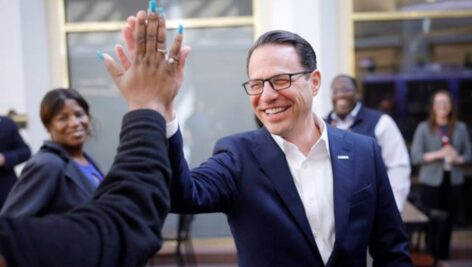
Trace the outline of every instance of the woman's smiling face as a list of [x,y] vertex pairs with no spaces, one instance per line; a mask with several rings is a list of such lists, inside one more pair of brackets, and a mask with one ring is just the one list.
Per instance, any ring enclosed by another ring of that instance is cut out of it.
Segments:
[[89,125],[90,121],[89,117],[82,107],[73,99],[66,99],[64,105],[60,111],[56,114],[53,117],[47,128],[51,136],[51,140],[65,147],[81,147],[85,142],[89,132]]

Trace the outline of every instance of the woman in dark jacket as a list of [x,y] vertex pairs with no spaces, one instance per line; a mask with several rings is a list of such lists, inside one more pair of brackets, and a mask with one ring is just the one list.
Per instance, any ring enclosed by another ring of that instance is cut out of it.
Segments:
[[12,189],[0,214],[6,216],[16,217],[21,216],[41,216],[66,212],[81,203],[89,199],[102,179],[103,175],[91,157],[83,151],[83,146],[90,132],[90,123],[89,106],[83,97],[76,91],[72,89],[56,89],[47,93],[41,102],[40,117],[51,137],[51,141],[45,141],[39,152],[30,159],[25,166],[18,181]]
[[12,120],[7,117],[0,116],[0,210],[9,192],[17,180],[18,179],[14,170],[15,166],[27,160],[31,154],[29,147],[25,143],[19,133],[16,125]]

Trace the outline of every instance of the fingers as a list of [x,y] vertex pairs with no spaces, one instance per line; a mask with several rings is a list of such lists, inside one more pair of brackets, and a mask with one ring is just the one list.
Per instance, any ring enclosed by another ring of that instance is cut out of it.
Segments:
[[127,18],[127,22],[130,27],[134,33],[136,26],[137,22],[137,18],[134,16],[130,16]]
[[184,74],[184,69],[186,61],[191,49],[189,46],[185,46],[187,47],[182,47],[180,51],[180,57],[178,62],[176,66],[176,72],[177,78],[181,81],[183,80]]
[[135,32],[136,55],[136,59],[144,57],[146,50],[146,12],[145,12],[141,10],[137,14],[137,20]]
[[124,67],[125,71],[129,69],[131,66],[131,62],[125,52],[123,47],[121,45],[117,44],[116,46],[115,44],[115,52],[122,66]]
[[157,13],[149,11],[148,14],[147,24],[146,31],[146,54],[149,56],[154,56],[156,52],[156,48],[157,32],[158,28],[159,20]]
[[159,22],[157,34],[157,51],[158,51],[162,58],[165,58],[166,45],[166,24],[164,16],[159,16]]
[[169,52],[168,62],[171,64],[175,65],[178,64],[180,57],[180,53],[183,37],[181,33],[179,33],[175,36],[174,41]]
[[[126,25],[122,28],[122,35],[125,42],[125,44],[132,58],[134,57],[136,50],[135,32],[136,22],[137,21],[136,17],[131,17],[129,18],[128,19],[128,24]],[[134,22],[129,22],[132,21]]]
[[116,82],[123,74],[123,73],[119,66],[111,56],[105,53],[101,53],[101,51],[99,55],[98,55],[100,59],[102,59],[105,64],[106,67],[108,72]]
[[188,56],[191,50],[191,47],[187,46],[186,47],[182,47],[180,51],[180,57],[177,66],[178,70],[183,72],[184,67]]

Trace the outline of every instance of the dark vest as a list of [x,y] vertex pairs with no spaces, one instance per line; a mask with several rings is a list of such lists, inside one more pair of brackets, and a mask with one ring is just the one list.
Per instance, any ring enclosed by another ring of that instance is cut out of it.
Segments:
[[[375,128],[382,114],[381,112],[368,108],[367,108],[362,105],[356,117],[355,116],[354,122],[350,128],[351,131],[364,135],[370,136],[375,138]],[[326,118],[326,122],[331,124],[332,122],[331,114],[335,111],[331,111]]]

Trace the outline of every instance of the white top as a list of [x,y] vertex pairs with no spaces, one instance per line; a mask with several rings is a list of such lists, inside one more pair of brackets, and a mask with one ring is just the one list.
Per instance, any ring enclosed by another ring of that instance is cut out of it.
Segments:
[[333,188],[333,176],[329,150],[329,142],[325,123],[314,114],[316,126],[320,129],[321,135],[319,139],[312,147],[307,157],[293,144],[276,135],[271,135],[284,153],[296,187],[305,210],[308,221],[319,251],[324,262],[326,264],[332,252],[335,240],[335,226]]
[[[318,118],[314,113],[314,120],[321,133],[319,140],[312,147],[307,157],[293,144],[276,135],[271,135],[285,154],[292,176],[301,200],[304,207],[307,218],[319,251],[324,262],[326,264],[333,250],[335,239],[334,202],[333,191],[333,177],[332,168],[329,151],[329,142],[325,122]],[[167,124],[167,131],[166,136],[169,138],[178,131],[178,121],[175,115],[175,119]]]
[[[410,173],[411,171],[409,155],[403,138],[394,120],[388,114],[383,114],[380,118],[374,130],[375,137],[380,147],[383,160],[386,167],[389,179],[393,192],[397,207],[401,211],[409,193],[411,184],[410,179]],[[336,127],[345,130],[350,129],[362,105],[359,101],[353,110],[346,116],[344,120],[340,119],[333,111],[331,119],[336,120]]]

